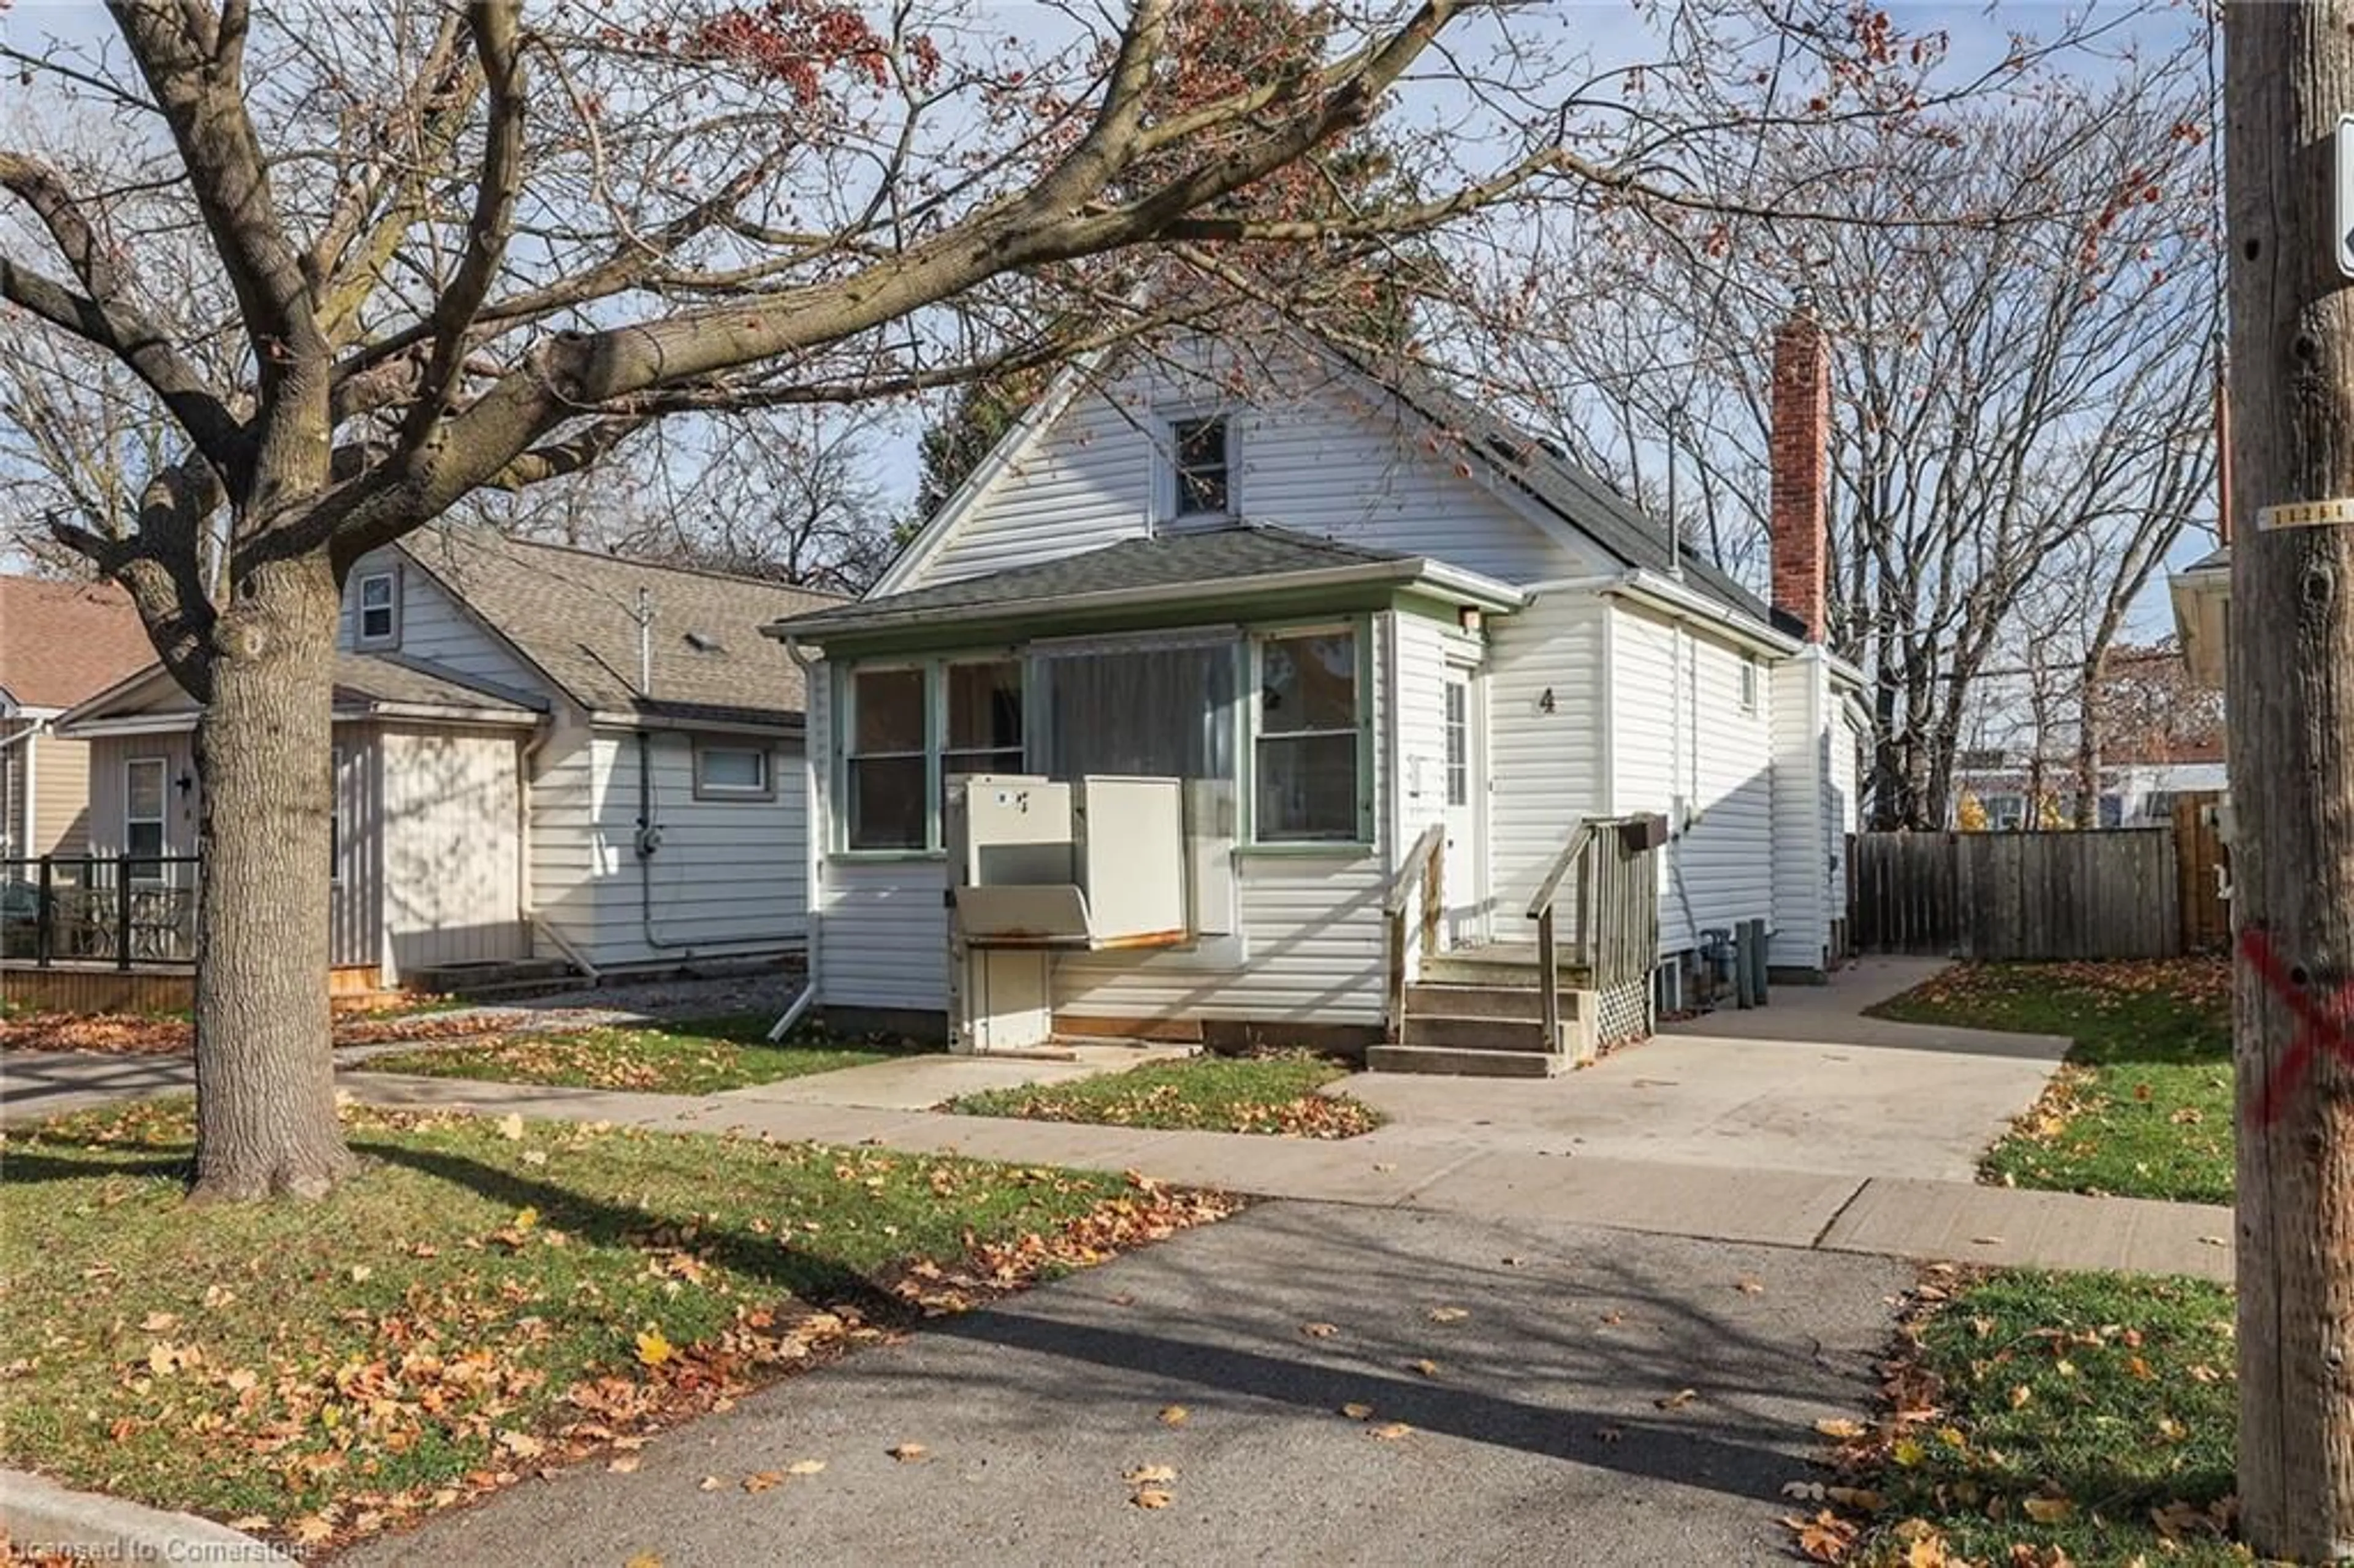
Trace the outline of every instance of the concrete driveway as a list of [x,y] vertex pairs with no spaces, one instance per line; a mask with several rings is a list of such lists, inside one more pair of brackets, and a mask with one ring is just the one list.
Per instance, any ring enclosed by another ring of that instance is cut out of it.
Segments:
[[[1785,1560],[1782,1485],[1808,1476],[1816,1419],[1865,1410],[1904,1265],[1882,1260],[1435,1215],[1282,1202],[783,1383],[649,1446],[635,1474],[573,1470],[338,1558],[358,1565],[509,1563],[607,1567],[651,1552],[670,1568],[755,1563],[1757,1563]],[[1173,1467],[1165,1510],[1137,1508],[1122,1474],[1147,1464]],[[744,1477],[822,1459],[823,1471],[748,1494]],[[885,1450],[911,1442],[928,1450],[917,1463],[896,1462]],[[1375,1408],[1370,1422],[1340,1414],[1360,1401]],[[1158,1418],[1172,1404],[1189,1413],[1175,1427]],[[1440,1307],[1464,1308],[1460,1321],[1433,1322]],[[1394,1420],[1412,1430],[1386,1439],[1374,1429]]]
[[1403,1143],[1460,1143],[1641,1160],[1841,1175],[1972,1181],[1981,1152],[2037,1097],[2070,1044],[2067,1038],[1893,1023],[1861,1016],[1863,1008],[1913,988],[1946,966],[1936,960],[1878,959],[1854,965],[1827,987],[1776,987],[1765,1010],[1726,1011],[1668,1026],[1660,1036],[1613,1054],[1594,1067],[1545,1081],[1360,1075],[1339,1086],[1385,1111],[1394,1122],[1380,1137]]

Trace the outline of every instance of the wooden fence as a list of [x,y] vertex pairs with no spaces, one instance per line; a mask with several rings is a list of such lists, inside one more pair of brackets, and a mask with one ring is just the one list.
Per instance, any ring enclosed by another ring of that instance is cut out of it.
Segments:
[[1869,832],[1852,836],[1849,859],[1850,941],[1861,952],[1933,955],[1998,960],[2046,960],[2173,957],[2209,938],[2204,927],[2227,931],[2200,903],[2193,919],[2185,919],[2185,881],[2173,827],[2140,829],[2001,832]]

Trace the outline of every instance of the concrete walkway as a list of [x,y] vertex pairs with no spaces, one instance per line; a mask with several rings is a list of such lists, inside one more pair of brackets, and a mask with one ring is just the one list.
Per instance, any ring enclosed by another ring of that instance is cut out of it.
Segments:
[[1448,1143],[1403,1127],[1332,1143],[1214,1132],[1153,1130],[783,1101],[772,1086],[698,1097],[498,1086],[458,1080],[349,1073],[340,1082],[365,1103],[614,1123],[663,1130],[742,1134],[1137,1173],[1177,1183],[1214,1185],[1258,1196],[1597,1226],[1659,1234],[1929,1260],[2231,1277],[2230,1209],[2017,1191],[1967,1182],[1612,1157],[1493,1145],[1476,1126]]

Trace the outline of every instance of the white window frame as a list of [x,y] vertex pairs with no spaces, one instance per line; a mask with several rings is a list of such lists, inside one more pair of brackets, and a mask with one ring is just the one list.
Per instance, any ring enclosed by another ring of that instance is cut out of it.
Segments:
[[1450,669],[1442,683],[1443,701],[1442,722],[1444,743],[1442,759],[1442,798],[1447,808],[1470,806],[1470,681],[1469,670]]
[[[1155,486],[1157,515],[1171,524],[1203,526],[1227,522],[1240,516],[1238,426],[1230,409],[1214,405],[1167,408],[1159,415],[1160,447]],[[1182,428],[1214,422],[1224,427],[1225,508],[1214,511],[1186,511],[1181,505],[1182,488],[1179,481]]]
[[[168,881],[167,868],[159,863],[170,853],[170,758],[163,756],[149,755],[126,758],[123,764],[123,777],[122,857],[126,865],[125,879],[135,885],[159,885]],[[132,779],[138,769],[152,767],[156,772],[156,815],[150,817],[133,815],[133,790]],[[132,827],[152,823],[156,829],[156,848],[152,858],[138,855],[132,845]],[[143,864],[149,868],[143,874],[129,868]]]
[[1761,676],[1759,662],[1754,654],[1744,654],[1742,658],[1739,680],[1740,705],[1743,714],[1755,715],[1759,710]]
[[[1373,842],[1369,784],[1372,763],[1370,732],[1373,625],[1369,616],[1338,621],[1254,627],[1250,635],[1245,708],[1248,726],[1244,795],[1250,815],[1249,848],[1256,851],[1362,853]],[[1354,713],[1348,732],[1353,738],[1354,829],[1348,838],[1270,835],[1257,810],[1262,748],[1267,740],[1285,741],[1344,734],[1338,728],[1288,730],[1270,736],[1264,727],[1265,655],[1267,643],[1333,635],[1350,636],[1353,653],[1352,692]]]
[[[772,748],[758,742],[699,737],[693,744],[693,797],[699,800],[733,801],[764,801],[776,800],[776,772]],[[712,782],[707,774],[707,758],[714,754],[750,755],[758,760],[758,782],[751,786]]]
[[[396,649],[400,642],[402,601],[401,574],[395,568],[366,573],[355,581],[353,636],[355,648]],[[384,610],[387,629],[380,634],[372,634],[366,626],[371,608]],[[367,596],[372,584],[387,584],[384,605],[370,607]]]

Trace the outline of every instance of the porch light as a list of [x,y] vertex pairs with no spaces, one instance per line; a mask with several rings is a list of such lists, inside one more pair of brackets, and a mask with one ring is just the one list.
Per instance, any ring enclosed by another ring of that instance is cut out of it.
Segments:
[[178,792],[184,799],[189,795],[194,788],[196,782],[190,774],[183,771],[174,782]]

